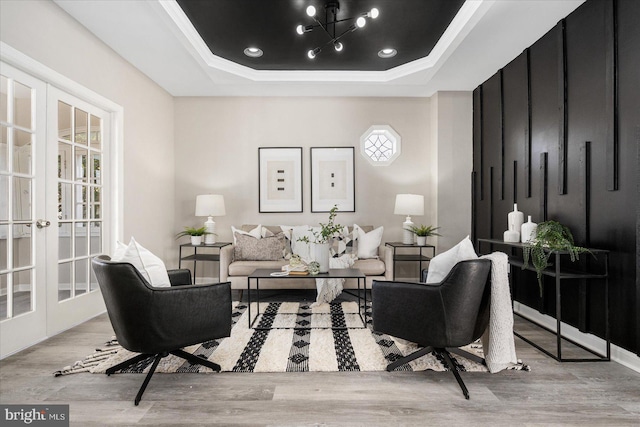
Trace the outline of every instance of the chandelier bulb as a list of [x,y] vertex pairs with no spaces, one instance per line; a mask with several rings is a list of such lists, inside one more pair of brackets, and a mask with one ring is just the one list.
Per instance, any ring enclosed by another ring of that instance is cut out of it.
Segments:
[[300,35],[304,34],[305,30],[303,25],[298,25],[296,28],[296,32]]
[[343,50],[343,44],[340,42],[336,41],[334,44],[334,47],[337,52],[339,52]]
[[307,7],[306,11],[307,15],[311,17],[315,16],[316,12],[315,6],[311,5]]
[[376,19],[379,15],[379,10],[376,8],[372,8],[370,12],[369,11],[368,16],[372,18],[372,19]]
[[356,20],[356,24],[358,28],[361,28],[365,26],[366,24],[366,19],[364,17],[360,17]]
[[308,54],[307,54],[310,59],[314,59],[319,52],[320,54],[321,48],[317,47],[317,48],[308,51]]

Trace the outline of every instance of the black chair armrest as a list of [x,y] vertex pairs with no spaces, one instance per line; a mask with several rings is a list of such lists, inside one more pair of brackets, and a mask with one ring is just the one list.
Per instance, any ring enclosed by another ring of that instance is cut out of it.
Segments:
[[[434,335],[441,338],[447,333],[444,324],[444,309],[441,297],[441,285],[408,282],[378,281],[373,281],[372,288],[372,313],[374,330],[417,343],[427,345],[439,340],[434,340]],[[426,343],[427,337],[430,342]]]
[[188,269],[175,269],[167,271],[171,285],[172,286],[177,286],[190,285],[192,284],[191,271]]

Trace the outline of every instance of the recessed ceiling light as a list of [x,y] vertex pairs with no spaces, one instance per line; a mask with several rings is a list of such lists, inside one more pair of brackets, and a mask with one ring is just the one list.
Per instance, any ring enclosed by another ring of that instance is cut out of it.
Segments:
[[245,55],[253,58],[257,58],[263,56],[263,51],[260,49],[256,47],[249,47],[243,50]]
[[390,58],[396,56],[397,52],[397,50],[392,48],[387,48],[383,49],[378,52],[378,56],[381,58]]

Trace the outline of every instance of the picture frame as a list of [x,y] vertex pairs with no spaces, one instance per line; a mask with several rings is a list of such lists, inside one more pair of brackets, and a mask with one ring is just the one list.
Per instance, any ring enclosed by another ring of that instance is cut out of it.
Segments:
[[303,211],[303,185],[302,162],[302,147],[258,147],[259,161],[259,213],[281,212],[294,213]]
[[354,147],[311,147],[310,151],[311,167],[311,212],[329,212],[333,206],[337,204],[339,212],[355,212],[355,170]]

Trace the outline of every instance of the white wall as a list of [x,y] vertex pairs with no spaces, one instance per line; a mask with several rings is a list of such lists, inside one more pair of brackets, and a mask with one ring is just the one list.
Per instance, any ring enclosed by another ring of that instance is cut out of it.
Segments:
[[174,223],[174,172],[173,168],[174,138],[173,98],[166,92],[105,45],[55,4],[49,1],[1,1],[0,26],[0,40],[72,80],[124,107],[124,210],[123,237],[127,241],[132,234],[145,246],[165,259],[171,257],[175,244],[172,238]]
[[[430,100],[425,98],[195,98],[176,98],[175,108],[176,170],[176,233],[185,225],[198,225],[206,219],[194,216],[196,194],[219,193],[225,196],[227,216],[215,218],[220,241],[231,239],[230,226],[246,223],[279,224],[313,224],[327,220],[327,214],[310,212],[310,147],[327,146],[355,146],[356,213],[338,213],[337,222],[343,224],[384,225],[384,241],[401,240],[404,217],[393,214],[395,195],[399,193],[424,194],[427,206],[436,204],[432,181],[435,160],[430,131]],[[258,149],[264,147],[303,146],[304,212],[291,214],[258,213]],[[402,136],[402,154],[391,166],[373,167],[359,152],[359,137],[373,124],[389,124]],[[413,216],[413,222],[431,224],[435,220],[427,213],[423,216]]]
[[436,194],[435,213],[432,212],[440,229],[442,236],[437,238],[437,249],[439,253],[448,250],[471,232],[471,175],[473,163],[472,127],[473,123],[472,92],[440,92],[431,97],[432,105],[431,113],[432,131],[432,137],[437,150],[437,178],[430,181],[436,185],[433,190]]

